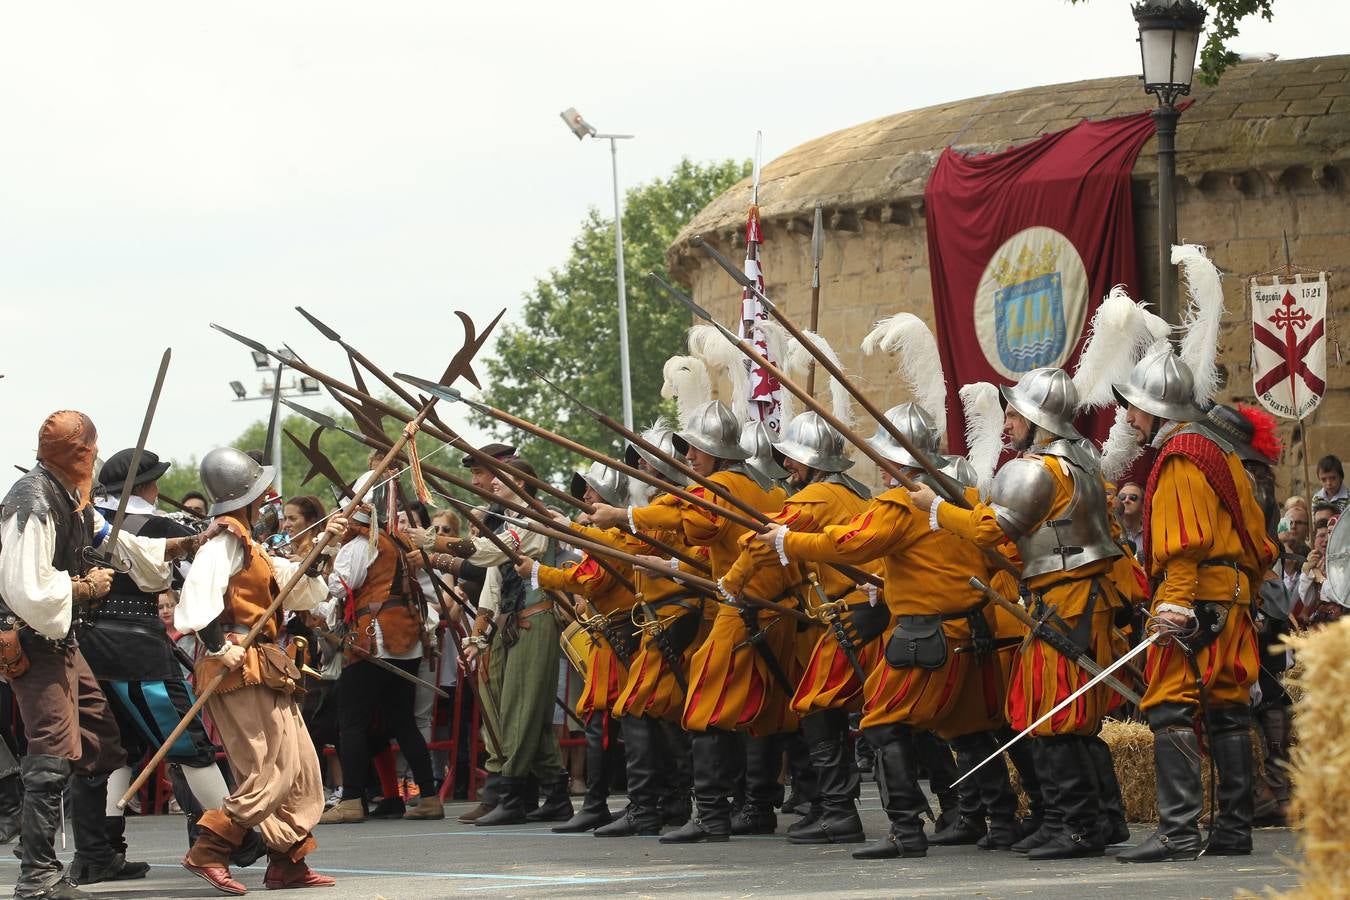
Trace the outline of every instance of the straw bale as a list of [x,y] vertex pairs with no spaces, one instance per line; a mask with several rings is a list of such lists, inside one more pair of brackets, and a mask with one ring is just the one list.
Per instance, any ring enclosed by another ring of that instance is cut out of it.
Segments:
[[1293,789],[1292,818],[1304,859],[1299,865],[1303,882],[1297,890],[1281,896],[1304,898],[1344,898],[1350,895],[1350,840],[1346,839],[1350,822],[1350,760],[1350,708],[1344,700],[1350,693],[1350,668],[1344,663],[1350,656],[1350,619],[1343,619],[1308,634],[1291,638],[1300,660],[1297,682],[1300,689],[1293,715],[1298,724],[1299,743],[1291,749],[1291,776]]

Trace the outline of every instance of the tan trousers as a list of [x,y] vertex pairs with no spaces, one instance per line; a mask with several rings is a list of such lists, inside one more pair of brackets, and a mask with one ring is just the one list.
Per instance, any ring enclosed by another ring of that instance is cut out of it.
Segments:
[[217,728],[238,787],[224,801],[223,810],[231,822],[243,829],[258,827],[267,846],[277,852],[288,852],[307,839],[323,812],[324,800],[319,762],[296,702],[291,697],[262,686],[248,686],[208,698],[206,707]]

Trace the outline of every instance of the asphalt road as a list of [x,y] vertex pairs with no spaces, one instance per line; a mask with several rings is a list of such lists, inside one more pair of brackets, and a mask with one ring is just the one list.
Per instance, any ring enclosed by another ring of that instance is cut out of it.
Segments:
[[[1287,829],[1259,829],[1252,857],[1205,858],[1195,862],[1126,867],[1110,858],[1037,865],[1016,854],[984,852],[971,847],[931,849],[924,859],[861,862],[850,859],[848,847],[792,846],[779,836],[736,838],[725,844],[670,847],[653,838],[597,839],[590,835],[553,835],[545,825],[492,829],[463,826],[448,819],[444,822],[373,821],[358,825],[320,827],[320,848],[311,860],[315,868],[339,879],[337,889],[317,892],[322,898],[416,898],[460,895],[581,897],[600,893],[606,896],[796,897],[800,896],[885,897],[1079,898],[1097,896],[1135,898],[1227,898],[1242,890],[1260,893],[1267,887],[1287,890],[1296,884],[1293,834]],[[221,896],[177,865],[185,849],[185,832],[178,816],[132,818],[127,829],[133,857],[153,864],[147,880],[90,886],[90,893],[109,898],[188,898]],[[885,831],[874,784],[865,784],[863,807],[869,837]],[[263,862],[235,874],[254,892],[262,893]],[[0,854],[0,884],[13,884],[18,863],[7,851]],[[1140,826],[1133,831],[1137,841],[1151,830]],[[457,816],[466,803],[446,808]],[[780,817],[780,831],[791,820]]]

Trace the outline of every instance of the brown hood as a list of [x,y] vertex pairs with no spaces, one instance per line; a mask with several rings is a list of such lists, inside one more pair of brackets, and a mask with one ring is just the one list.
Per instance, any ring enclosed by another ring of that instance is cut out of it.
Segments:
[[45,420],[39,431],[37,459],[75,488],[78,498],[77,510],[89,505],[97,448],[97,430],[87,415],[74,410],[63,410],[54,413]]

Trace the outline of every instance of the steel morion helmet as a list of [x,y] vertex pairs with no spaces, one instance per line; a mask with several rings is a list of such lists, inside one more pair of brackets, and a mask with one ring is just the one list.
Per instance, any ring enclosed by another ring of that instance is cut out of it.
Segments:
[[1079,402],[1078,392],[1069,374],[1060,368],[1044,367],[1027,372],[1014,386],[1001,386],[1000,390],[1004,400],[1033,425],[1041,427],[1055,435],[1079,441],[1083,437],[1072,424]]
[[1167,350],[1162,350],[1141,360],[1131,372],[1127,383],[1113,385],[1113,392],[1121,404],[1136,407],[1159,418],[1179,422],[1191,422],[1200,419],[1202,415],[1194,400],[1194,378],[1187,364]]
[[789,474],[778,462],[774,453],[776,447],[775,435],[764,422],[746,423],[742,428],[739,444],[750,455],[747,464],[772,482],[787,478]]
[[735,415],[722,403],[714,400],[701,405],[691,414],[683,429],[676,434],[676,446],[679,450],[681,442],[719,459],[735,461],[746,461],[750,455],[739,443],[742,428]]
[[800,414],[792,419],[776,447],[779,454],[815,470],[832,473],[845,471],[853,465],[853,461],[845,456],[845,442],[842,436],[817,413],[810,411]]
[[[651,468],[672,482],[682,482],[686,480],[681,472],[668,462],[629,442],[625,448],[625,462],[633,468],[637,468],[640,460],[645,460]],[[652,427],[642,433],[641,437],[648,443],[658,448],[670,457],[678,457],[680,453],[675,444],[674,433],[662,420],[658,420]]]
[[205,492],[212,501],[207,516],[215,516],[243,508],[263,495],[275,478],[275,469],[271,466],[262,466],[242,451],[231,447],[224,447],[211,450],[200,462],[200,478]]
[[612,506],[626,506],[628,494],[628,478],[623,474],[598,462],[594,462],[586,472],[574,471],[570,485],[570,494],[579,501],[583,498],[588,486],[600,497],[603,502]]
[[[938,454],[939,433],[934,420],[921,406],[913,402],[905,402],[885,412],[886,419],[922,453],[934,460]],[[883,427],[876,432],[867,443],[888,459],[907,467],[920,468],[922,464],[903,447],[894,441]]]

